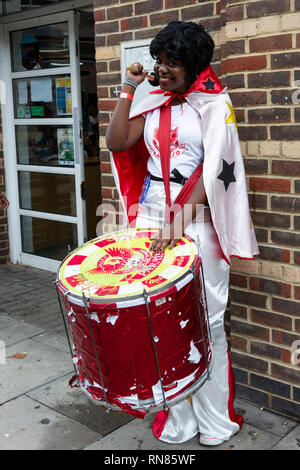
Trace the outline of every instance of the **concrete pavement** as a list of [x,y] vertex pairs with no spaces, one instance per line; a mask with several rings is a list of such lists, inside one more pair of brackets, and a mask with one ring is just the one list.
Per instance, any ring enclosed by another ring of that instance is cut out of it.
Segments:
[[200,446],[197,437],[183,444],[176,446],[162,443],[153,437],[151,427],[154,414],[148,415],[144,420],[134,419],[129,415],[117,412],[107,414],[105,410],[96,405],[79,389],[69,387],[68,382],[74,372],[66,335],[53,282],[55,274],[36,269],[14,265],[0,265],[0,450],[100,450],[106,452],[121,450],[125,451],[136,450],[196,451],[217,450],[300,450],[300,424],[296,421],[261,408],[254,404],[237,398],[235,403],[236,411],[244,416],[245,423],[241,431],[229,441],[217,447]]

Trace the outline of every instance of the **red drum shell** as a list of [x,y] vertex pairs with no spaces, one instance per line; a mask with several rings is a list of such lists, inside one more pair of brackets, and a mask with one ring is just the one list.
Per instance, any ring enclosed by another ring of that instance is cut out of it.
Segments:
[[202,300],[201,263],[196,245],[185,235],[173,249],[159,254],[149,252],[152,234],[160,229],[130,229],[113,233],[88,242],[77,249],[64,260],[59,271],[56,285],[63,298],[73,342],[73,360],[81,388],[98,404],[109,404],[111,408],[122,409],[135,416],[143,417],[146,412],[181,400],[202,385],[207,379],[212,360],[206,315]]
[[[118,406],[136,417],[140,415],[139,410],[146,410],[163,404],[163,400],[155,358],[154,347],[145,303],[129,307],[122,308],[121,304],[103,304],[95,303],[89,305],[90,326],[85,307],[77,305],[65,295],[65,305],[68,315],[77,362],[78,376],[82,386],[92,399],[102,401],[104,397],[99,370],[93,345],[90,328],[93,334],[108,402]],[[201,328],[194,277],[178,291],[176,286],[148,300],[151,317],[155,346],[157,352],[164,391],[167,401],[180,396],[198,382],[200,384],[207,373],[207,361],[212,360],[203,305],[199,303],[202,324]],[[199,261],[196,272],[196,279],[199,284]]]

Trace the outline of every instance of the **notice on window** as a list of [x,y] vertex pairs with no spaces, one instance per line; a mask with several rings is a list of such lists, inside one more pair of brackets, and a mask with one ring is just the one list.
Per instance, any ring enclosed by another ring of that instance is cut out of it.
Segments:
[[17,82],[18,88],[18,100],[19,104],[27,104],[28,102],[28,96],[27,85],[27,81],[19,81]]
[[52,89],[52,79],[47,77],[44,78],[32,79],[31,78],[30,82],[31,102],[52,102],[53,100]]
[[57,111],[57,115],[72,115],[72,107],[71,84],[71,79],[68,77],[64,77],[62,78],[56,78],[56,97]]
[[60,165],[69,165],[74,166],[74,150],[73,131],[72,129],[64,128],[58,128],[57,131],[58,153],[58,160]]

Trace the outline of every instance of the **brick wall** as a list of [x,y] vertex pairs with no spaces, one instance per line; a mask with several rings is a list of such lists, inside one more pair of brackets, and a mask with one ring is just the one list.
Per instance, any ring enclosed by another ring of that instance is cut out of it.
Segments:
[[196,0],[148,0],[128,2],[115,0],[94,0],[98,90],[99,104],[102,186],[104,202],[115,203],[118,196],[113,181],[105,139],[106,128],[116,102],[115,88],[121,86],[120,61],[120,42],[152,37],[172,19],[200,21],[214,38],[216,45],[213,68],[227,87],[236,111],[239,134],[245,162],[251,209],[261,253],[254,261],[233,260],[229,308],[226,323],[230,337],[231,355],[236,374],[238,395],[291,416],[300,417],[300,367],[291,363],[291,355],[294,351],[295,341],[300,340],[300,268],[300,221],[299,212],[300,204],[299,153],[300,117],[299,106],[292,103],[292,93],[298,90],[292,82],[300,79],[300,0],[262,0],[243,1],[229,0],[196,2]]
[[[9,253],[8,232],[8,228],[7,213],[6,209],[0,209],[0,264],[6,264],[9,260]],[[4,162],[3,149],[2,138],[1,115],[1,109],[0,112],[0,193],[5,193],[5,177]]]
[[236,371],[239,395],[292,416],[300,417],[300,367],[291,363],[291,356],[300,338],[300,293],[299,289],[300,273],[300,225],[299,220],[300,192],[300,123],[299,104],[292,102],[293,93],[300,98],[295,81],[300,79],[300,1],[280,0],[259,0],[247,2],[233,1],[222,2],[222,43],[221,71],[226,80],[239,123],[238,127],[244,156],[252,215],[260,248],[260,257],[253,261],[234,260],[231,281],[230,327],[231,355]]

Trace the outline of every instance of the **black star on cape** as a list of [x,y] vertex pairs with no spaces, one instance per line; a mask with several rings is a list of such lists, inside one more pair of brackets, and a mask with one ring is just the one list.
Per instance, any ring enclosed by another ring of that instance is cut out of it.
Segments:
[[234,168],[235,162],[229,164],[223,159],[222,158],[223,164],[223,168],[221,173],[216,177],[224,182],[225,190],[226,192],[231,182],[236,182],[236,180],[234,174]]
[[215,87],[216,82],[212,81],[209,77],[208,80],[206,82],[202,82],[205,86],[206,90],[214,90],[214,85]]

